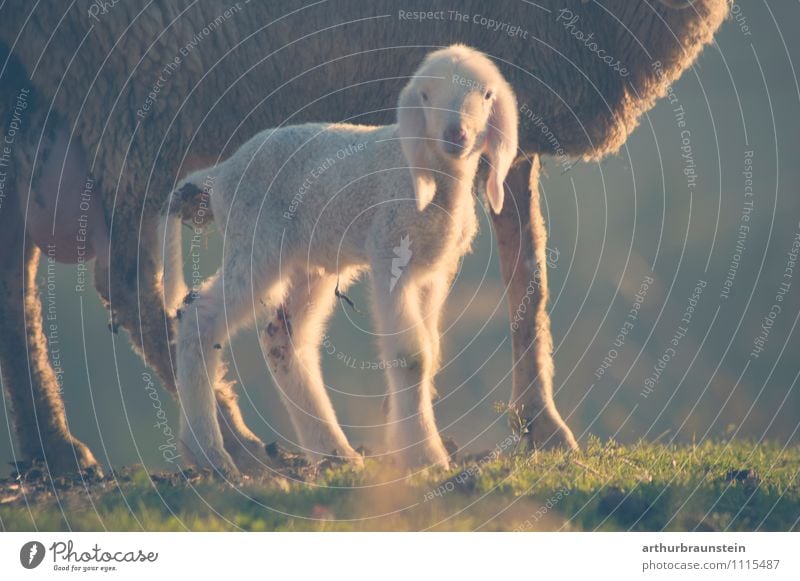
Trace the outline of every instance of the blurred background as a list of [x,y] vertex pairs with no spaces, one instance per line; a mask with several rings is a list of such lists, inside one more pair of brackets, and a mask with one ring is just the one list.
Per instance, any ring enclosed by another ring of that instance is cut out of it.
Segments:
[[[798,22],[800,5],[783,2],[734,5],[734,14],[696,64],[647,116],[619,154],[598,164],[580,162],[567,170],[559,159],[545,159],[541,190],[548,228],[552,319],[555,348],[557,406],[580,441],[592,434],[625,442],[641,439],[685,442],[737,437],[797,442],[800,417],[800,343],[796,329],[800,310],[800,264],[793,265],[792,243],[800,234],[800,90],[794,64],[800,56],[800,40],[786,24]],[[175,404],[165,390],[148,388],[149,372],[131,351],[125,334],[109,334],[107,314],[93,291],[75,294],[76,267],[57,265],[56,306],[59,327],[76,331],[62,337],[63,393],[71,430],[92,448],[101,463],[117,465],[141,462],[153,470],[168,467],[157,447],[165,442],[156,413],[161,406],[174,429],[178,426]],[[492,404],[507,400],[511,389],[509,319],[490,224],[481,208],[481,232],[472,254],[466,257],[451,296],[444,328],[444,366],[436,381],[440,396],[435,409],[441,430],[467,452],[494,448],[510,430]],[[340,420],[354,445],[380,449],[384,379],[371,329],[365,281],[350,294],[364,315],[339,306],[324,343],[326,380]],[[253,330],[241,332],[227,352],[247,423],[262,439],[292,448],[294,435],[262,356]],[[202,252],[203,273],[210,274],[219,265],[219,237],[212,234]],[[0,458],[12,459],[8,401],[3,399]],[[636,317],[628,316],[638,300]]]

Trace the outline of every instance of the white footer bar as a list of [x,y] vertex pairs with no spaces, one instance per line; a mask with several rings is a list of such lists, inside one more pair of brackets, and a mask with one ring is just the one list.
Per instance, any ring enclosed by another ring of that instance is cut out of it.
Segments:
[[1,533],[0,538],[0,579],[98,578],[120,580],[164,579],[166,575],[202,575],[201,579],[232,580],[232,574],[248,580],[254,574],[265,579],[310,579],[360,581],[426,581],[430,579],[618,579],[743,579],[800,580],[800,534],[794,533],[333,533]]

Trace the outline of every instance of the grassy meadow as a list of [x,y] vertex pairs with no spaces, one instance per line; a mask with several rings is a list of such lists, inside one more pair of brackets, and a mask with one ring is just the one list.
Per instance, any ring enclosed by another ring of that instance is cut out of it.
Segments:
[[264,478],[230,480],[202,471],[150,474],[136,465],[101,476],[87,475],[49,479],[39,466],[21,468],[0,484],[0,528],[9,531],[91,531],[98,530],[121,531],[345,531],[404,530],[463,531],[482,530],[517,531],[563,530],[576,531],[707,531],[800,530],[800,447],[783,448],[767,443],[718,441],[694,445],[643,443],[627,446],[591,439],[580,453],[509,450],[488,452],[458,460],[450,470],[431,469],[411,475],[398,473],[387,463],[368,459],[363,470],[328,462],[309,467],[299,457],[274,447],[276,469]]

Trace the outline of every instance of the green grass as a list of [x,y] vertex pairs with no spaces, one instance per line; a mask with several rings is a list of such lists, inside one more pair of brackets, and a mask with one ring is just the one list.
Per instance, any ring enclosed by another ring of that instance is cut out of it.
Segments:
[[671,446],[649,443],[627,446],[591,440],[581,453],[550,452],[474,458],[448,471],[432,470],[406,478],[385,465],[370,461],[363,470],[340,467],[326,469],[310,481],[243,481],[233,486],[213,477],[196,475],[188,482],[177,476],[152,480],[142,469],[123,469],[119,485],[108,479],[88,487],[74,486],[56,495],[52,492],[0,497],[0,524],[4,530],[133,530],[164,531],[201,530],[317,531],[338,530],[605,530],[704,530],[800,530],[800,446],[783,449],[772,443],[710,442],[697,446]]

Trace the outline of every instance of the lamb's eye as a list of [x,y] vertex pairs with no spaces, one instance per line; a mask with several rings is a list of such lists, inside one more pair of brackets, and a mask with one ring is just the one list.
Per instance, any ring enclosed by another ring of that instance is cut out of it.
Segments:
[[427,102],[428,100],[428,96],[426,92],[425,91],[421,91],[420,95],[423,102]]
[[493,96],[493,91],[491,90],[487,90],[484,96],[485,100],[490,100]]

